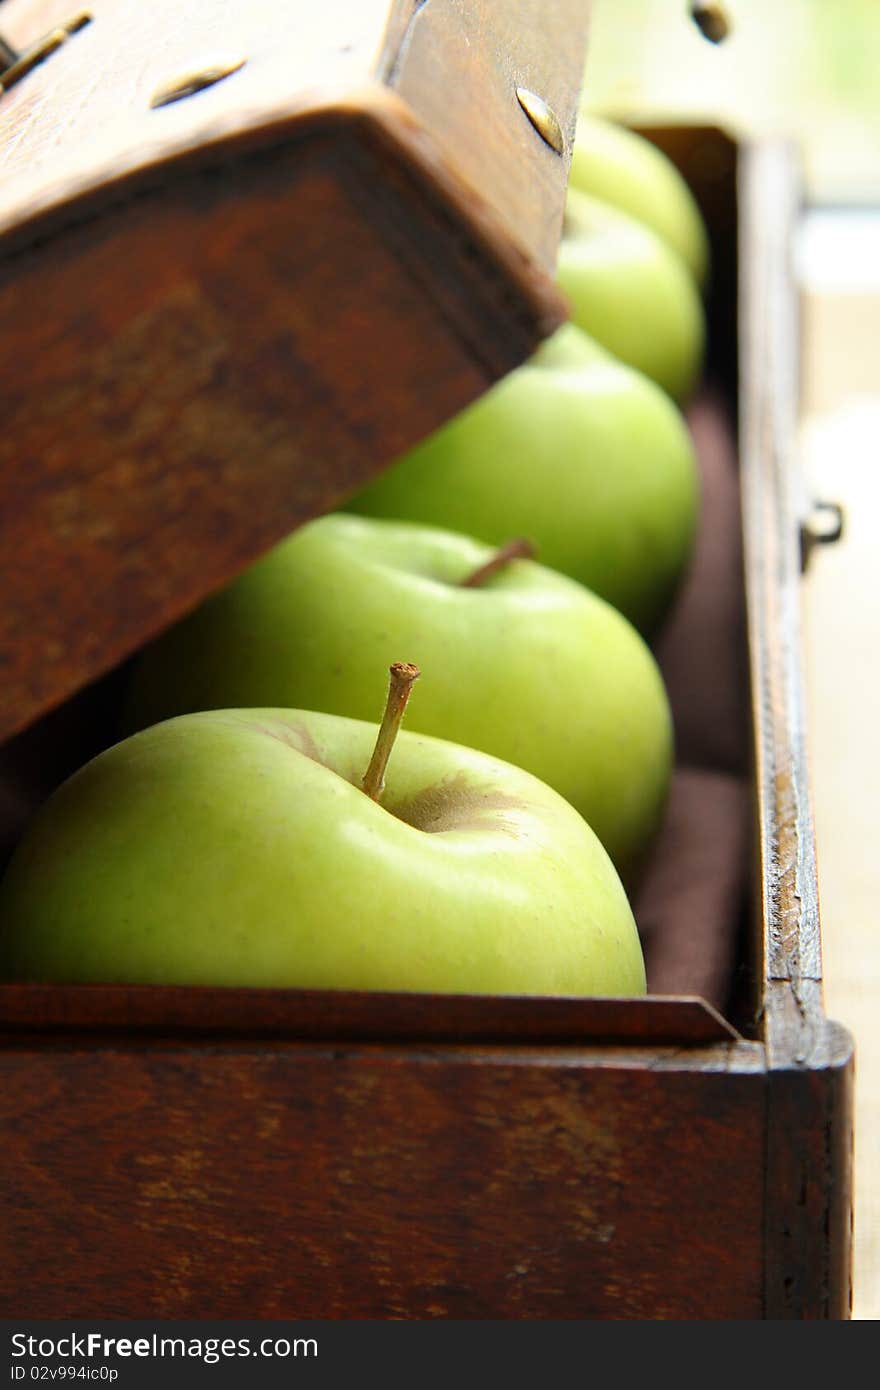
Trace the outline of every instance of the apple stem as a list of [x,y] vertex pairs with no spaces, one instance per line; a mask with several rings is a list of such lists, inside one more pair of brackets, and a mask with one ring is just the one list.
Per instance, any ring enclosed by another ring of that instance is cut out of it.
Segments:
[[505,568],[511,560],[519,558],[532,559],[536,556],[536,546],[529,540],[520,536],[507,542],[487,561],[478,567],[460,583],[460,587],[478,588],[488,579]]
[[362,781],[363,791],[374,801],[379,802],[385,785],[385,773],[392,749],[401,725],[403,716],[413,685],[420,674],[419,667],[408,663],[393,663],[390,668],[390,685],[385,709],[370,763]]

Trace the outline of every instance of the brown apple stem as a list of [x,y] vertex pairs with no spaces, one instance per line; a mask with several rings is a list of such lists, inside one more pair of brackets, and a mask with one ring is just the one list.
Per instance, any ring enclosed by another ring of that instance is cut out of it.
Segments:
[[488,579],[505,568],[511,560],[519,558],[533,559],[537,553],[535,545],[526,538],[518,537],[507,542],[487,561],[478,567],[460,583],[460,587],[479,587]]
[[402,722],[403,715],[414,683],[420,674],[419,667],[408,663],[394,663],[390,668],[390,682],[386,706],[369,766],[362,781],[363,791],[374,801],[379,802],[385,785],[385,773],[392,749]]

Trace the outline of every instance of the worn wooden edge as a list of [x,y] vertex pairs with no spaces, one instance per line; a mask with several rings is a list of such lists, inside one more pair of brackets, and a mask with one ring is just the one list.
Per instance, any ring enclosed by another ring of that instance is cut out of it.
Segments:
[[795,443],[798,417],[799,334],[798,301],[792,262],[795,226],[801,203],[800,166],[796,147],[789,141],[765,140],[744,143],[740,171],[742,229],[740,323],[741,410],[740,415],[741,484],[744,519],[745,583],[751,671],[758,828],[762,977],[769,1000],[772,985],[791,999],[791,1017],[801,1020],[803,1040],[785,1026],[782,1035],[773,1032],[781,1017],[779,1011],[766,1011],[771,1064],[786,1066],[809,1054],[810,1033],[823,1021],[820,910],[816,842],[812,811],[802,657],[799,520],[796,503],[800,493]]
[[791,502],[796,463],[794,445],[798,406],[798,342],[797,301],[790,262],[793,233],[800,200],[797,154],[788,143],[747,144],[743,152],[740,195],[744,206],[741,313],[741,464],[747,605],[753,694],[754,740],[759,820],[763,979],[787,981],[795,991],[800,980],[821,980],[817,869],[807,767],[800,648],[799,550]]
[[9,1035],[77,1032],[103,1034],[246,1037],[301,1040],[566,1043],[594,1041],[703,1047],[711,1044],[742,1042],[739,1033],[703,999],[684,996],[660,996],[635,999],[532,996],[479,996],[389,992],[224,988],[183,986],[55,984],[0,984],[0,1033]]
[[846,1318],[851,1310],[853,1105],[854,1041],[846,1030],[824,1016],[817,859],[810,793],[801,657],[800,574],[795,437],[798,414],[798,303],[792,264],[793,237],[801,199],[798,154],[791,142],[770,140],[744,144],[741,163],[742,242],[740,268],[741,475],[757,797],[757,857],[762,995],[759,1004],[767,1057],[765,1244],[765,1317],[773,1319]]
[[[765,1318],[779,1320],[846,1320],[852,1313],[853,1150],[854,1138],[854,1043],[846,1028],[822,1018],[821,990],[818,981],[802,984],[796,1017],[792,1018],[792,997],[783,981],[770,983],[765,1009],[772,1046],[767,1048],[767,1115],[765,1177]],[[780,1059],[780,1036],[792,1042],[790,1060]]]
[[495,278],[497,296],[524,330],[521,358],[570,317],[567,300],[544,265],[510,235],[510,229],[475,187],[463,180],[447,155],[408,104],[394,92],[374,84],[337,105],[338,118],[354,122],[367,139],[393,156],[391,165],[418,190],[426,206],[433,207],[435,216],[443,216],[450,235],[474,248],[472,254],[482,258],[487,272]]

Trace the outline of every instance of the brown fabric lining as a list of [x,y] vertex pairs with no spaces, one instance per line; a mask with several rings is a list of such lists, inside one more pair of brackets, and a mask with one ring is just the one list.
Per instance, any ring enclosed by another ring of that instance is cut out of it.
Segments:
[[728,1001],[735,962],[736,941],[747,887],[750,821],[748,685],[741,526],[734,432],[721,397],[708,388],[697,397],[686,414],[697,452],[702,494],[700,519],[692,563],[674,607],[654,645],[672,705],[676,734],[676,768],[663,830],[632,901],[644,946],[650,992],[698,994],[722,1010]]

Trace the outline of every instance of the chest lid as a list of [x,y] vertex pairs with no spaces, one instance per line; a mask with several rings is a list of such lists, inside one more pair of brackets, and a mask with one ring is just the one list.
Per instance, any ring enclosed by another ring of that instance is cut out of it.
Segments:
[[302,522],[338,504],[384,464],[449,418],[525,357],[566,315],[553,279],[585,48],[588,7],[577,0],[461,0],[448,6],[402,0],[260,0],[256,3],[94,0],[87,10],[56,0],[6,0],[0,23],[0,369],[6,390],[0,452],[0,659],[4,672],[0,741],[123,659]]

